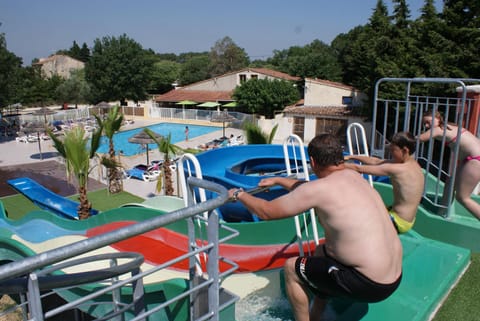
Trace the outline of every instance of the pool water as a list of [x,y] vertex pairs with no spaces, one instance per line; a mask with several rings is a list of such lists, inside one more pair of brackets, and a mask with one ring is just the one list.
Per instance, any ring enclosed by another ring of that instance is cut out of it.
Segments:
[[[143,144],[129,143],[128,139],[139,132],[143,131],[143,128],[129,130],[116,133],[113,138],[114,147],[117,152],[122,151],[124,156],[130,156],[143,153],[146,149],[141,145]],[[185,140],[185,124],[165,123],[161,123],[153,125],[147,127],[153,131],[161,135],[166,137],[171,133],[171,143],[175,144]],[[189,139],[190,139],[219,130],[219,128],[214,126],[208,126],[194,125],[188,124],[189,132]],[[102,135],[100,147],[97,151],[99,153],[107,153],[109,146],[108,138]],[[149,144],[149,149],[154,149],[158,148],[156,144]]]

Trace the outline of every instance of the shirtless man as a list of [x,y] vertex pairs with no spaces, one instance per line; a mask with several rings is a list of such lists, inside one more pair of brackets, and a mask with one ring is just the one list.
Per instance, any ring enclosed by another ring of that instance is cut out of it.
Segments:
[[411,133],[405,132],[398,132],[391,138],[390,148],[392,160],[385,160],[368,156],[354,155],[345,156],[345,160],[355,160],[359,161],[365,165],[349,163],[344,164],[346,167],[357,171],[361,173],[378,176],[389,176],[393,187],[393,204],[389,209],[389,213],[396,228],[399,233],[404,233],[411,229],[414,224],[418,205],[420,203],[424,189],[424,175],[421,168],[413,156],[415,151],[416,143],[415,137]]
[[[267,186],[279,185],[289,190],[289,193],[270,201],[260,199],[238,189],[229,190],[230,197],[241,202],[252,212],[264,220],[280,219],[294,216],[313,207],[325,234],[325,244],[316,248],[314,256],[289,258],[284,265],[286,289],[295,317],[297,321],[317,320],[321,318],[327,299],[333,297],[345,297],[365,302],[376,302],[386,299],[396,290],[400,283],[402,274],[402,246],[382,200],[378,193],[356,172],[345,167],[341,144],[335,136],[328,134],[323,134],[316,137],[309,143],[308,150],[312,168],[318,179],[306,182],[284,177],[267,178],[260,181],[259,186]],[[316,295],[311,309],[309,309],[309,289]]]

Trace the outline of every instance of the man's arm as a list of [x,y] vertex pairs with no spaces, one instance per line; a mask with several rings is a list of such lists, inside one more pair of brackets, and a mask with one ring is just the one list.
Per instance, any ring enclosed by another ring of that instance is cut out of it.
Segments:
[[[252,213],[256,214],[261,220],[272,220],[285,218],[297,215],[302,212],[314,206],[314,199],[316,198],[309,194],[312,194],[311,188],[307,187],[306,184],[302,184],[294,191],[290,192],[273,200],[269,201],[256,197],[240,189],[229,189],[229,195],[232,200],[242,202],[245,207]],[[310,184],[313,182],[305,182]]]
[[345,163],[345,167],[356,171],[360,173],[378,176],[390,176],[394,173],[396,164],[388,162],[384,162],[378,165],[362,165],[350,163]]
[[278,185],[290,191],[296,187],[304,181],[301,181],[296,179],[284,177],[273,177],[269,178],[266,178],[261,180],[258,185],[260,187],[267,187],[271,186]]
[[384,160],[376,157],[372,157],[364,155],[348,155],[344,157],[345,161],[351,160],[355,160],[359,161],[364,164],[369,165],[376,165],[380,164],[384,162]]

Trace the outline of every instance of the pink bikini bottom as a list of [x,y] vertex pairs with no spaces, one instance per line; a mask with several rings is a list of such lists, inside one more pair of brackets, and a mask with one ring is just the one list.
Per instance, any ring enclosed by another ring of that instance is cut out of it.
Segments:
[[464,162],[470,161],[471,160],[475,160],[480,161],[480,156],[467,156],[464,160]]

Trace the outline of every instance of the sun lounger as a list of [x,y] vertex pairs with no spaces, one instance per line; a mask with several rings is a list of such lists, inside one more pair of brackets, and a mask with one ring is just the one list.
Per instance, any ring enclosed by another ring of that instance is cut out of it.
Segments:
[[84,129],[86,132],[92,132],[96,130],[96,126],[86,125],[85,124]]
[[145,181],[150,181],[157,180],[160,175],[160,171],[158,167],[159,166],[148,166],[143,164],[139,164],[132,168],[125,171],[126,177],[127,179],[132,178],[133,178]]
[[[161,168],[164,162],[164,160],[155,160],[151,162],[151,166],[152,166],[154,170],[161,170]],[[177,166],[176,164],[180,157],[175,157],[171,159],[170,160],[170,166],[169,166],[172,171],[176,171]]]
[[27,136],[27,141],[30,142],[38,142],[39,140],[39,136],[36,134],[31,134]]
[[28,142],[27,137],[28,136],[20,136],[16,137],[16,142],[28,143],[26,142]]

